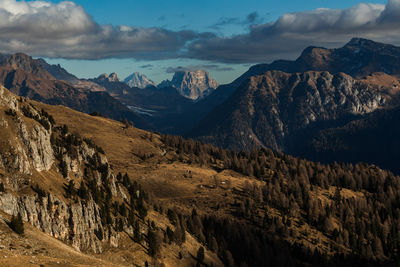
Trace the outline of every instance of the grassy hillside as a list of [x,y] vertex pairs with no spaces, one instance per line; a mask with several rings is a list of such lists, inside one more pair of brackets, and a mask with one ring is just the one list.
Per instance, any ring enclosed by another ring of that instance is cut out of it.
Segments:
[[[36,228],[25,223],[25,232],[21,235],[14,234],[9,227],[11,216],[4,213],[0,213],[0,265],[4,266],[39,265],[50,266],[59,264],[66,266],[144,266],[146,262],[161,266],[190,266],[196,264],[197,250],[203,245],[188,232],[182,233],[178,243],[173,236],[168,236],[167,231],[174,233],[176,226],[172,225],[165,214],[153,209],[154,199],[138,184],[125,177],[110,168],[103,150],[93,141],[73,130],[73,124],[69,123],[70,127],[54,122],[54,117],[41,108],[53,112],[52,107],[22,98],[16,98],[4,90],[6,96],[16,100],[14,108],[8,109],[1,98],[0,105],[1,138],[0,195],[1,209],[8,213],[17,211],[21,214],[27,214],[29,220]],[[19,152],[13,151],[16,147],[21,149],[32,140],[26,140],[37,129],[44,132],[51,130],[51,142],[54,153],[55,161],[48,170],[32,169],[31,150],[21,156],[28,166],[24,175],[21,170],[11,168],[13,158],[19,160]],[[95,254],[88,248],[83,250],[72,234],[76,232],[76,227],[85,227],[79,224],[82,218],[73,218],[70,214],[68,221],[58,221],[59,225],[46,226],[46,216],[56,210],[54,217],[49,217],[51,223],[68,213],[72,214],[76,208],[82,206],[83,213],[91,213],[90,206],[98,207],[102,220],[89,222],[102,226],[101,233],[94,231],[102,248],[100,254]],[[84,118],[92,122],[92,126],[106,124],[123,126],[119,123],[75,112],[76,118]],[[215,253],[205,248],[204,262],[214,266],[223,266]],[[71,110],[61,107],[53,107],[59,111],[53,114],[68,114]],[[98,151],[88,160],[83,157],[92,148]],[[70,158],[75,166],[70,171],[64,164]],[[49,235],[41,232],[35,228],[43,229],[64,242],[60,242]],[[56,230],[65,224],[69,227],[67,233]],[[137,151],[142,150],[149,145],[143,142],[143,147]],[[119,138],[116,134],[109,142]],[[21,135],[26,129],[27,135]],[[112,182],[115,177],[116,185]],[[66,233],[66,238],[61,237]]]
[[92,139],[103,148],[115,172],[128,173],[131,178],[143,185],[154,201],[156,213],[168,214],[170,218],[176,216],[180,224],[211,250],[215,250],[225,265],[260,266],[264,264],[275,264],[290,266],[307,263],[313,265],[327,264],[336,265],[376,261],[385,264],[398,260],[400,206],[398,202],[400,189],[399,179],[392,174],[364,164],[350,165],[341,164],[321,165],[267,150],[239,153],[223,150],[196,142],[170,136],[163,136],[139,130],[105,118],[88,116],[62,107],[42,105],[61,124],[68,124],[70,131]]

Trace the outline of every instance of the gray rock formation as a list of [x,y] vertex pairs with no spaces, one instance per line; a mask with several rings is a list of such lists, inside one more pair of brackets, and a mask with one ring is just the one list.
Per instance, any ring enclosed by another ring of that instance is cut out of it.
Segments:
[[313,127],[323,127],[324,123],[336,121],[347,120],[357,116],[367,114],[387,105],[399,91],[390,85],[388,87],[372,83],[367,80],[357,80],[343,73],[333,75],[328,72],[311,72],[289,74],[279,71],[269,71],[262,75],[251,77],[247,82],[243,83],[229,99],[206,117],[193,131],[193,135],[205,141],[237,149],[247,149],[252,146],[265,146],[281,151],[287,151],[288,145],[302,141],[297,133],[306,129],[313,129]]
[[190,99],[194,100],[198,100],[207,96],[210,94],[218,87],[218,83],[211,77],[207,71],[201,70],[197,70],[195,71],[184,71],[176,72],[173,77],[172,81],[167,80],[160,83],[159,88],[168,87],[173,87],[183,96]]
[[96,80],[94,81],[105,82],[119,82],[120,80],[117,74],[116,73],[112,73],[108,75],[109,74],[104,73],[102,74],[97,78],[93,80]]
[[83,251],[91,251],[97,253],[102,252],[102,242],[96,236],[94,231],[104,231],[104,242],[112,241],[113,245],[118,247],[119,234],[110,229],[103,227],[101,223],[99,208],[95,202],[91,201],[84,203],[83,202],[71,205],[66,203],[57,197],[51,194],[47,197],[41,198],[35,195],[17,196],[11,193],[0,193],[0,206],[3,211],[11,215],[21,214],[23,219],[47,234],[72,245],[75,249]]
[[58,64],[56,65],[48,64],[44,59],[40,58],[36,60],[39,62],[41,66],[55,78],[58,80],[61,80],[69,82],[73,84],[77,84],[79,81],[79,80],[75,75],[71,74],[68,72]]
[[136,72],[126,78],[124,81],[126,84],[133,88],[133,87],[143,89],[149,86],[156,86],[156,85],[152,80],[148,79],[146,75]]
[[29,133],[26,125],[22,120],[19,125],[21,139],[27,149],[29,155],[32,161],[34,168],[38,171],[48,171],[52,167],[54,160],[54,153],[50,143],[51,130],[46,130],[43,126],[39,125],[35,125]]
[[[23,99],[18,102],[15,96],[6,89],[0,86],[0,108],[7,111],[0,113],[0,135],[3,139],[0,143],[0,181],[6,186],[6,192],[0,192],[0,210],[12,215],[21,214],[23,219],[44,232],[71,245],[78,250],[91,251],[97,253],[102,252],[104,245],[118,247],[120,236],[112,227],[106,227],[103,223],[102,212],[98,204],[90,197],[84,200],[78,199],[74,201],[54,192],[55,190],[51,190],[43,195],[30,192],[30,188],[34,186],[36,177],[40,179],[65,179],[65,184],[71,181],[75,182],[75,187],[79,188],[79,183],[85,179],[84,171],[91,164],[104,167],[100,172],[97,167],[89,169],[98,186],[106,181],[113,198],[127,198],[123,190],[116,185],[114,175],[108,163],[106,156],[97,152],[95,147],[83,141],[77,144],[73,149],[51,142],[52,127],[46,130],[42,123],[48,119],[45,115]],[[68,174],[66,178],[61,177],[56,159],[65,161]],[[102,238],[98,238],[100,231]]]

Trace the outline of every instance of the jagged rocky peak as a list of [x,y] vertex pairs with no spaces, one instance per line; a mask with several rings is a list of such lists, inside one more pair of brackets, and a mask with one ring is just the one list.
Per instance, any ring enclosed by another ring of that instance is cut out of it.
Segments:
[[384,44],[375,42],[371,40],[362,38],[353,38],[345,45],[347,46],[351,46],[366,47],[377,46],[381,47],[386,45]]
[[44,69],[48,72],[54,77],[58,80],[63,80],[71,83],[76,84],[79,82],[79,79],[74,75],[65,70],[60,64],[55,65],[47,63],[44,59],[41,58],[37,59],[37,60]]
[[38,77],[53,80],[54,78],[50,73],[45,70],[38,60],[33,59],[32,57],[22,53],[17,53],[15,54],[1,57],[0,60],[1,58],[0,66],[3,67],[10,68],[16,70],[22,70],[29,73],[33,74]]
[[128,77],[123,81],[131,87],[133,88],[134,87],[138,88],[143,89],[150,86],[156,86],[156,84],[145,75],[138,72],[135,72]]
[[105,73],[101,74],[98,78],[94,79],[100,82],[119,82],[120,80],[118,76],[114,71],[113,73],[109,74],[109,75]]
[[194,100],[198,100],[207,96],[213,92],[219,85],[216,80],[213,79],[207,71],[203,70],[193,70],[195,71],[188,70],[183,71],[179,71],[175,73],[171,81],[167,80],[162,82],[158,87],[175,87],[178,92],[183,96],[190,99]]
[[389,56],[398,59],[400,54],[400,48],[390,44],[387,44],[376,42],[375,41],[361,38],[354,38],[344,46],[344,49],[347,49],[351,51],[359,53],[360,52],[366,52],[375,53],[381,56]]

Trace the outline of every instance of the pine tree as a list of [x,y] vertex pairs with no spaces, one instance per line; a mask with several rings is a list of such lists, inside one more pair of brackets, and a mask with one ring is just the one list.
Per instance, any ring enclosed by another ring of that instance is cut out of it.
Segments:
[[333,199],[335,202],[336,207],[339,207],[341,202],[341,188],[337,187],[336,188],[335,193],[333,197]]
[[89,198],[88,191],[83,181],[81,181],[81,183],[77,193],[80,198],[85,200]]
[[133,236],[134,241],[140,244],[142,240],[142,235],[140,231],[140,228],[139,223],[137,220],[134,225],[134,238]]
[[162,239],[160,235],[157,231],[154,231],[149,229],[148,234],[149,255],[153,257],[157,257],[159,255],[161,248],[162,243]]
[[13,215],[11,221],[9,225],[12,230],[16,233],[21,235],[22,234],[24,233],[24,226],[21,214],[19,214],[16,216]]
[[99,230],[94,230],[94,232],[97,237],[100,241],[102,241],[104,237],[104,233],[102,228],[100,226]]
[[205,256],[205,252],[203,247],[202,246],[198,249],[197,254],[197,260],[201,263],[203,263]]
[[64,178],[67,178],[68,176],[68,168],[66,163],[62,158],[59,165],[59,167],[60,171]]
[[74,183],[71,179],[70,181],[66,187],[65,189],[66,191],[66,196],[67,198],[71,198],[71,197],[76,195],[76,190],[74,184]]
[[170,243],[174,241],[174,233],[172,229],[168,226],[166,230],[166,232],[168,239],[169,243]]

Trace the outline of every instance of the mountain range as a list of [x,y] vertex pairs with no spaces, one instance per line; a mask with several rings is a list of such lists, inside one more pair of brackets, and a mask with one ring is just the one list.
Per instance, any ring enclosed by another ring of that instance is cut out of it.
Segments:
[[[314,160],[327,162],[340,161],[353,162],[366,161],[396,171],[400,171],[390,159],[396,152],[387,155],[383,146],[376,146],[372,157],[364,153],[364,143],[352,142],[351,131],[357,131],[360,140],[369,140],[368,133],[361,125],[367,124],[371,132],[380,126],[376,117],[396,118],[392,115],[400,104],[398,95],[400,67],[399,62],[400,48],[364,39],[355,38],[341,48],[331,49],[308,46],[295,61],[279,60],[272,63],[255,65],[232,83],[218,86],[206,71],[180,71],[174,74],[172,81],[165,81],[157,87],[149,85],[144,88],[132,87],[121,81],[115,73],[101,75],[97,78],[88,80],[78,79],[64,70],[61,66],[47,64],[43,59],[35,60],[23,54],[1,56],[1,79],[7,88],[20,95],[52,104],[62,104],[87,113],[97,112],[115,119],[127,118],[141,128],[181,135],[235,150],[246,150],[256,147],[265,147]],[[148,80],[137,73],[127,80]],[[387,136],[382,131],[378,131],[387,140]]]
[[[168,86],[131,87],[113,73],[86,80],[77,78],[58,65],[52,65],[24,54],[0,55],[0,120],[0,265],[9,266],[39,265],[90,266],[270,266],[398,266],[400,245],[400,180],[399,173],[400,95],[399,66],[400,48],[363,39],[355,38],[339,49],[308,48],[294,61],[278,61],[254,66],[230,84],[217,86],[205,71],[176,73]],[[184,134],[188,139],[167,133]]]
[[0,234],[1,266],[38,265],[93,266],[145,266],[149,264],[172,266],[190,266],[202,263],[211,266],[321,266],[322,262],[334,266],[349,266],[366,263],[382,266],[396,266],[400,237],[394,230],[398,225],[400,177],[371,165],[363,164],[340,164],[324,165],[265,149],[242,152],[226,150],[179,137],[147,132],[107,118],[92,116],[58,105],[48,105],[13,94],[0,85]]
[[[394,118],[391,114],[400,104],[398,95],[400,66],[399,65],[400,49],[395,46],[377,43],[369,40],[355,38],[343,47],[338,49],[329,49],[310,47],[306,49],[296,61],[277,61],[270,64],[262,64],[251,67],[248,71],[231,84],[222,86],[212,95],[201,104],[212,108],[201,120],[187,135],[217,145],[241,150],[253,147],[269,147],[279,151],[326,162],[340,161],[353,162],[365,161],[376,164],[386,162],[385,167],[399,172],[398,165],[391,160],[394,154],[386,154],[385,146],[376,146],[372,153],[365,154],[366,143],[352,141],[351,132],[358,131],[356,125],[368,124],[369,129],[382,133],[379,129],[380,124],[375,118],[379,116]],[[369,132],[360,129],[357,140],[373,140]],[[388,137],[387,133],[373,137],[379,140]],[[393,135],[387,142],[397,144]],[[341,133],[338,137],[335,133]]]
[[[126,119],[133,122],[139,127],[145,128],[149,126],[142,118],[131,111],[124,105],[104,91],[94,91],[80,88],[69,82],[62,80],[58,80],[43,67],[43,60],[37,60],[25,54],[18,53],[13,55],[3,55],[0,62],[0,81],[4,86],[15,94],[46,103],[57,105],[63,105],[83,112],[90,113],[96,112],[115,119]],[[47,66],[48,69],[52,69],[54,74],[55,72],[58,77],[60,68]],[[62,75],[65,77],[71,75]],[[61,73],[65,72],[61,70]]]

